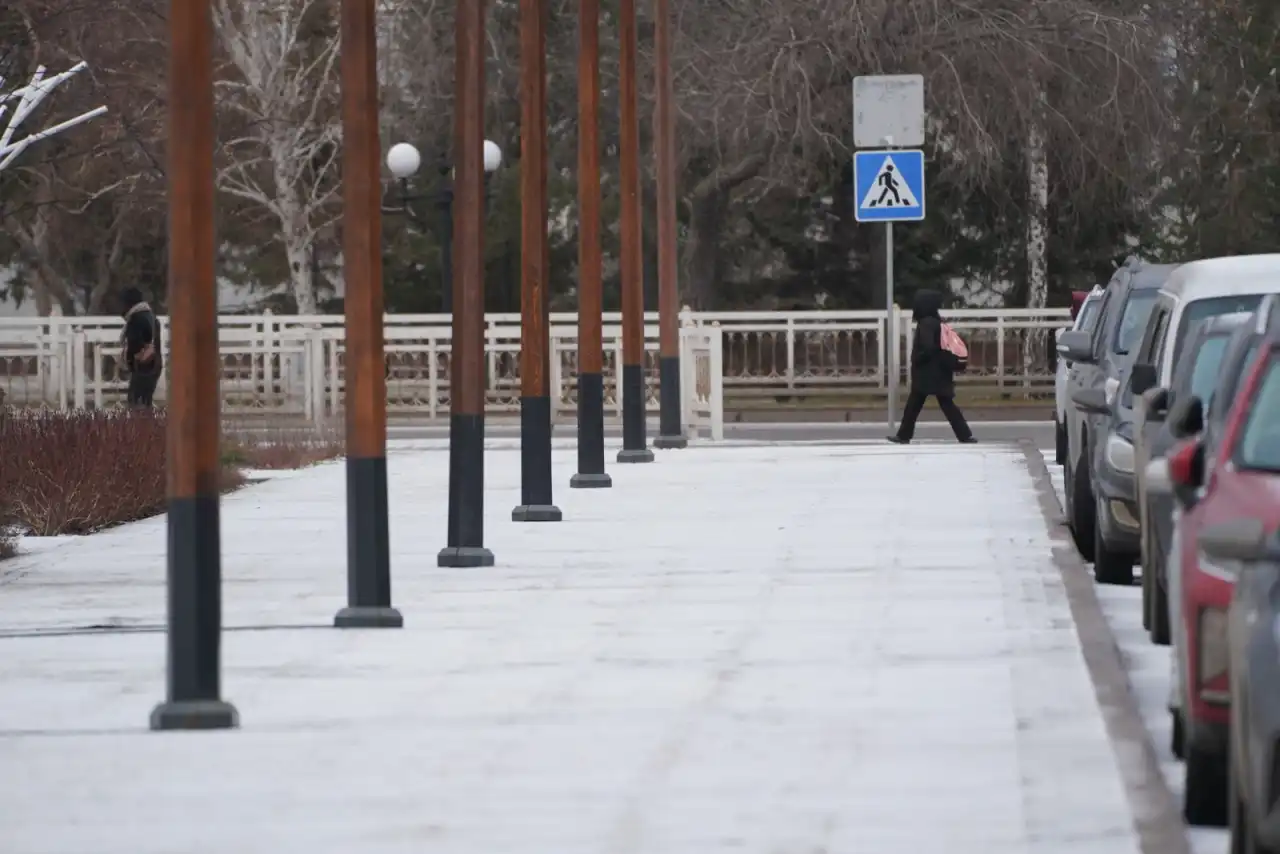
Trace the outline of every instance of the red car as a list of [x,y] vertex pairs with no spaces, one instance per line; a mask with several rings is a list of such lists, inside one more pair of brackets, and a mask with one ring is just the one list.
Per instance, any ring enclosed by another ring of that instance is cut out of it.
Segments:
[[1228,618],[1238,567],[1209,561],[1197,546],[1198,535],[1207,528],[1232,520],[1252,517],[1272,529],[1280,525],[1280,473],[1250,464],[1260,443],[1280,443],[1280,412],[1275,412],[1275,386],[1280,377],[1280,339],[1264,343],[1256,360],[1248,367],[1220,434],[1204,433],[1204,402],[1191,398],[1176,414],[1180,436],[1196,436],[1175,449],[1168,457],[1168,477],[1180,509],[1168,562],[1169,595],[1174,641],[1175,743],[1180,732],[1186,773],[1184,816],[1190,824],[1223,825],[1227,820],[1230,693],[1228,666]]

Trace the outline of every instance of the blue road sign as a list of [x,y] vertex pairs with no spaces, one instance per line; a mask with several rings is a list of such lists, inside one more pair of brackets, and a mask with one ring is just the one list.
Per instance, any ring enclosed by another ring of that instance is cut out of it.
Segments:
[[856,152],[854,161],[855,219],[860,222],[920,221],[925,218],[924,158],[922,150],[875,150]]

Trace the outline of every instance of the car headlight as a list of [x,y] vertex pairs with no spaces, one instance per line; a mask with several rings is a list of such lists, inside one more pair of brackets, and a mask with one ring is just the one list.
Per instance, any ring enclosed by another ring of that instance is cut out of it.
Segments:
[[1113,433],[1108,436],[1105,447],[1106,461],[1114,470],[1123,473],[1133,473],[1135,464],[1134,449],[1132,442],[1119,435]]
[[1108,377],[1105,381],[1104,386],[1104,395],[1106,403],[1109,407],[1114,406],[1120,383],[1117,378]]

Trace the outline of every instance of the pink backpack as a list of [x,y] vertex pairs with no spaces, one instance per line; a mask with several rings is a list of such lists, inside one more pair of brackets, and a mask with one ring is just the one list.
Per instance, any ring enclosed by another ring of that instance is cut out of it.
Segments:
[[954,368],[958,373],[967,369],[968,349],[962,337],[947,323],[941,323],[941,343],[942,349],[951,355]]

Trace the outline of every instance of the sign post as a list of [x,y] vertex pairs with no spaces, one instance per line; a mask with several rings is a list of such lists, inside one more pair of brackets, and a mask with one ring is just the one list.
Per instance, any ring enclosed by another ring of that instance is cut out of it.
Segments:
[[899,338],[894,301],[894,221],[923,221],[925,208],[924,158],[921,150],[894,150],[894,145],[919,146],[924,144],[925,113],[922,75],[882,75],[855,77],[853,94],[855,147],[881,149],[856,152],[854,164],[855,218],[858,222],[882,222],[885,226],[885,299],[886,311],[883,366],[886,373],[887,422],[890,432],[895,428],[900,371],[897,363]]

